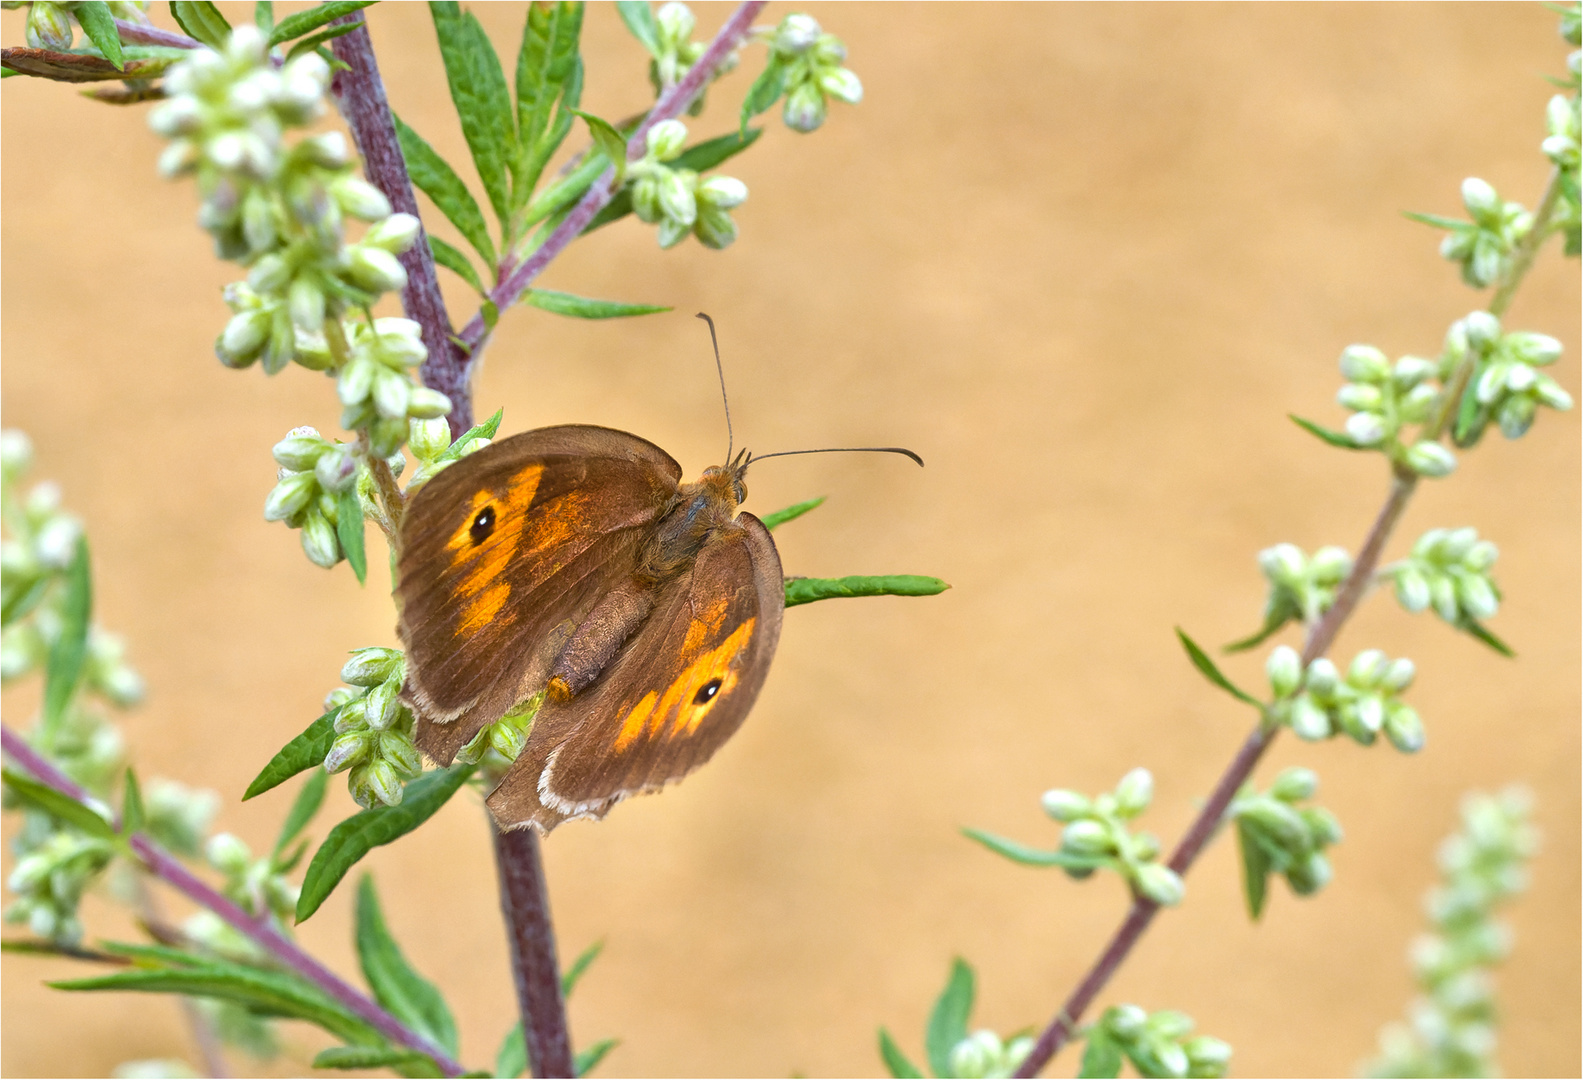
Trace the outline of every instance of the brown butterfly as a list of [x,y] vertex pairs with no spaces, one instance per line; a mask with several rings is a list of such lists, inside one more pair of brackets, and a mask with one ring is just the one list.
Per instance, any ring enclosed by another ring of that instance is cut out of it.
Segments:
[[400,534],[398,630],[409,658],[403,699],[417,716],[416,742],[425,753],[447,765],[479,731],[522,703],[542,694],[525,747],[486,802],[501,828],[532,826],[545,833],[569,818],[601,818],[620,799],[660,788],[704,763],[743,723],[764,681],[779,638],[784,606],[783,570],[769,531],[757,517],[736,510],[747,494],[743,477],[754,459],[745,451],[683,485],[681,468],[665,450],[626,432],[583,424],[536,429],[500,441],[444,469],[417,492],[405,512]]

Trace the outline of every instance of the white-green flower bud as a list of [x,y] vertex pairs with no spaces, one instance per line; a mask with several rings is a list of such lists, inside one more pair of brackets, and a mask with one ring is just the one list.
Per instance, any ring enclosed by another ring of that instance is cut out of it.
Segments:
[[1471,177],[1464,180],[1461,191],[1463,201],[1469,213],[1475,221],[1482,225],[1498,225],[1502,206],[1502,201],[1493,187],[1482,179]]
[[1422,423],[1428,419],[1434,407],[1439,401],[1440,392],[1435,386],[1425,383],[1416,386],[1399,400],[1398,413],[1403,421],[1409,423]]
[[1100,792],[1093,800],[1094,811],[1095,815],[1104,818],[1115,816],[1118,808],[1115,795],[1108,792]]
[[1257,558],[1263,574],[1270,580],[1278,584],[1293,585],[1301,583],[1307,568],[1307,561],[1301,549],[1290,543],[1281,543],[1260,551]]
[[820,25],[812,16],[801,13],[791,13],[784,18],[776,31],[772,46],[775,51],[788,56],[798,55],[806,51],[818,41],[822,32]]
[[[427,356],[427,349],[423,343],[421,326],[413,320],[399,317],[382,317],[374,321],[374,337],[378,340],[371,345],[382,359],[393,366],[411,367],[420,364]],[[359,326],[361,340],[367,341],[367,331]]]
[[997,1034],[988,1030],[979,1030],[962,1039],[951,1048],[949,1058],[951,1064],[950,1076],[967,1078],[981,1078],[989,1076],[999,1063],[1003,1053],[1003,1046]]
[[1306,686],[1311,693],[1322,698],[1328,698],[1334,695],[1340,683],[1339,674],[1333,662],[1324,656],[1312,661],[1307,670]]
[[168,139],[192,134],[200,129],[204,115],[201,104],[193,97],[183,95],[165,99],[150,110],[147,123],[154,132]]
[[371,762],[366,768],[366,776],[367,782],[373,793],[383,805],[392,806],[399,805],[403,796],[403,784],[394,767],[387,761],[382,759]]
[[1293,891],[1301,895],[1310,895],[1319,891],[1328,883],[1334,874],[1327,858],[1320,851],[1313,851],[1286,872],[1286,877]]
[[1522,363],[1515,363],[1510,365],[1504,381],[1507,390],[1515,394],[1521,394],[1527,392],[1537,381],[1538,373],[1531,367]]
[[1271,685],[1274,697],[1278,699],[1289,697],[1298,687],[1302,677],[1302,671],[1299,654],[1289,646],[1281,645],[1272,651],[1266,662],[1266,673]]
[[311,471],[319,458],[331,446],[316,429],[310,426],[300,426],[293,429],[272,448],[272,456],[279,465],[294,472]]
[[271,313],[261,310],[249,310],[233,316],[227,323],[215,344],[216,355],[226,366],[236,368],[244,367],[256,360],[269,338],[272,322]]
[[1486,311],[1476,311],[1471,313],[1462,320],[1469,347],[1482,351],[1486,350],[1500,341],[1501,335],[1501,324],[1496,317]]
[[1403,566],[1394,573],[1396,596],[1401,606],[1410,613],[1417,613],[1428,607],[1431,597],[1429,581],[1418,570],[1410,566]]
[[1437,575],[1430,580],[1431,603],[1437,614],[1446,621],[1454,623],[1458,616],[1458,605],[1455,584],[1449,576]]
[[1190,1034],[1195,1026],[1194,1021],[1186,1014],[1176,1010],[1162,1010],[1151,1015],[1145,1026],[1147,1032],[1154,1036],[1174,1041],[1180,1040]]
[[1233,1051],[1232,1047],[1225,1041],[1205,1035],[1195,1037],[1182,1043],[1182,1048],[1189,1061],[1188,1075],[1196,1077],[1221,1077],[1226,1074]]
[[421,756],[409,736],[397,726],[379,733],[379,753],[403,779],[418,775],[422,770]]
[[1185,885],[1180,876],[1168,867],[1158,863],[1148,863],[1136,868],[1134,883],[1139,893],[1158,904],[1165,906],[1173,906],[1181,902],[1185,894]]
[[1342,351],[1339,363],[1342,374],[1350,381],[1360,383],[1379,383],[1384,381],[1390,376],[1390,366],[1386,354],[1372,345],[1354,344],[1347,347]]
[[379,370],[377,364],[363,357],[353,357],[341,371],[338,378],[337,391],[340,401],[347,406],[355,405],[368,397],[375,377]]
[[520,725],[504,719],[491,726],[489,734],[489,745],[496,753],[510,761],[515,761],[524,747],[529,730]]
[[790,89],[786,96],[783,108],[783,121],[788,128],[803,133],[812,132],[822,125],[826,116],[827,106],[824,94],[816,83],[809,81],[800,83]]
[[1497,362],[1488,365],[1482,370],[1473,384],[1473,392],[1476,399],[1482,404],[1490,404],[1497,398],[1504,386],[1507,377],[1512,368],[1517,365],[1510,362]]
[[416,240],[421,230],[421,224],[415,216],[404,213],[393,213],[372,225],[361,241],[366,245],[381,248],[395,254],[400,254],[408,250]]
[[1549,335],[1532,332],[1514,332],[1505,336],[1502,342],[1503,348],[1510,355],[1525,364],[1536,366],[1546,366],[1555,362],[1562,355],[1563,347],[1559,340]]
[[1361,447],[1369,447],[1378,445],[1386,439],[1389,433],[1385,421],[1377,414],[1370,412],[1357,412],[1348,418],[1343,426],[1346,435]]
[[1419,714],[1411,707],[1402,703],[1395,703],[1387,712],[1383,726],[1384,733],[1393,746],[1405,753],[1414,753],[1421,749],[1425,741],[1425,731]]
[[1130,1042],[1134,1040],[1142,1033],[1149,1018],[1148,1013],[1140,1007],[1128,1003],[1109,1008],[1102,1017],[1100,1023],[1121,1041]]
[[1416,671],[1415,665],[1410,659],[1403,657],[1392,661],[1388,664],[1380,680],[1380,685],[1390,693],[1400,693],[1410,686],[1415,677]]
[[1093,811],[1089,799],[1077,792],[1065,789],[1051,789],[1043,794],[1041,801],[1046,814],[1058,822],[1072,822],[1087,816]]
[[63,52],[72,48],[74,35],[73,27],[63,5],[49,0],[37,0],[29,6],[24,29],[24,38],[28,45],[34,48]]
[[859,104],[863,96],[863,88],[860,80],[851,70],[842,67],[824,69],[818,76],[819,87],[828,95],[849,104]]
[[314,473],[319,485],[327,492],[338,494],[343,493],[355,483],[358,475],[358,459],[349,447],[335,446],[321,456],[315,466]]
[[670,171],[659,177],[657,194],[661,209],[666,218],[689,227],[696,221],[698,207],[694,192],[694,179],[687,171]]
[[364,710],[368,727],[375,731],[384,731],[390,727],[397,717],[400,705],[397,697],[401,684],[399,680],[387,680],[372,689],[364,699]]
[[292,268],[284,256],[272,253],[263,256],[254,263],[249,273],[247,281],[250,288],[261,295],[273,295],[285,291],[292,278]]
[[740,179],[727,176],[714,176],[698,185],[696,197],[699,202],[722,209],[729,209],[737,206],[744,202],[748,196],[748,188]]
[[251,852],[240,839],[229,833],[219,833],[209,839],[205,847],[205,857],[211,866],[230,876],[245,872],[251,859]]
[[362,762],[368,756],[370,737],[365,731],[351,731],[340,735],[335,739],[323,762],[323,767],[327,773],[334,774]]
[[294,147],[294,152],[302,161],[328,169],[340,168],[351,161],[347,142],[342,132],[332,131],[304,138]]
[[449,398],[441,392],[425,387],[412,387],[409,392],[406,412],[408,416],[417,420],[432,420],[445,415],[451,411],[452,404]]
[[1344,711],[1349,712],[1356,717],[1358,726],[1372,735],[1379,733],[1383,727],[1385,716],[1385,702],[1381,695],[1374,693],[1368,693],[1360,696],[1348,705],[1344,707]]
[[1382,650],[1371,649],[1358,653],[1349,668],[1348,683],[1359,688],[1373,688],[1382,681],[1388,665],[1388,658]]
[[1498,557],[1498,548],[1493,542],[1486,540],[1480,540],[1470,546],[1461,559],[1462,565],[1468,570],[1479,573],[1485,572],[1494,564]]
[[658,180],[651,176],[641,176],[631,184],[631,198],[634,212],[638,218],[646,224],[653,224],[659,221],[663,215],[658,199]]
[[1331,812],[1321,806],[1307,806],[1298,811],[1308,830],[1312,847],[1323,847],[1339,842],[1343,836],[1343,831],[1338,821]]
[[662,249],[669,249],[677,245],[689,235],[692,227],[688,225],[670,218],[666,218],[661,221],[657,235],[658,242]]
[[1384,406],[1384,392],[1377,386],[1371,384],[1350,382],[1343,385],[1338,391],[1336,397],[1337,403],[1346,408],[1358,411],[1379,412]]
[[1293,767],[1282,771],[1273,782],[1270,793],[1276,799],[1289,803],[1311,798],[1318,789],[1318,775],[1312,770],[1300,767]]
[[52,569],[63,570],[73,561],[82,531],[80,523],[68,516],[58,516],[47,522],[39,531],[34,540],[34,549],[41,565]]
[[1116,813],[1123,818],[1132,818],[1147,808],[1152,800],[1153,790],[1152,774],[1145,768],[1139,767],[1131,770],[1121,779],[1115,790]]
[[164,179],[174,179],[194,169],[202,157],[196,145],[188,139],[178,139],[165,148],[161,153],[157,162],[157,172]]
[[1062,848],[1071,853],[1083,855],[1106,855],[1114,852],[1114,841],[1109,828],[1097,821],[1085,819],[1072,822],[1064,827],[1062,838]]
[[288,306],[293,324],[305,330],[316,330],[322,327],[326,312],[325,296],[323,291],[309,275],[301,275],[291,282],[288,294]]
[[333,567],[341,558],[341,551],[334,527],[323,514],[310,510],[304,517],[301,527],[301,541],[304,552],[312,562],[323,568]]
[[1310,560],[1309,573],[1318,584],[1331,585],[1339,584],[1352,571],[1352,559],[1345,549],[1338,546],[1329,545],[1319,549]]
[[348,661],[344,664],[340,674],[341,681],[354,686],[376,686],[389,680],[403,660],[403,654],[398,650],[381,647],[368,647],[354,651]]
[[405,375],[383,369],[377,373],[373,383],[372,396],[379,414],[384,417],[406,419],[411,392],[414,388]]
[[378,455],[388,457],[398,453],[407,433],[407,422],[405,417],[376,419],[368,429],[371,449]]
[[383,248],[362,244],[349,247],[346,253],[348,277],[358,286],[372,292],[378,293],[402,290],[407,284],[407,273],[395,256]]
[[409,425],[408,445],[420,462],[431,462],[451,446],[451,437],[448,423],[441,417],[426,419],[412,419]]
[[[1532,397],[1510,397],[1497,408],[1496,419],[1503,436],[1509,439],[1519,438],[1527,432],[1536,417],[1537,403]],[[1519,370],[1528,371],[1532,369],[1522,368]]]
[[1391,377],[1393,382],[1399,389],[1410,390],[1435,374],[1438,366],[1432,361],[1414,356],[1406,356],[1399,359],[1395,365]]
[[1566,411],[1572,408],[1573,402],[1571,397],[1556,381],[1541,372],[1536,380],[1533,392],[1535,397],[1542,403],[1558,411]]
[[370,780],[368,762],[352,768],[348,776],[348,792],[357,804],[366,809],[371,809],[381,801]]
[[1469,525],[1449,530],[1441,530],[1436,542],[1435,549],[1440,558],[1448,562],[1460,562],[1477,542],[1477,530]]
[[1248,800],[1246,804],[1238,813],[1240,818],[1257,827],[1272,839],[1284,850],[1291,852],[1299,852],[1306,849],[1309,843],[1309,832],[1298,811],[1284,801],[1267,796],[1258,796]]
[[269,521],[287,520],[304,510],[318,495],[317,480],[312,472],[291,474],[281,479],[267,497],[264,509],[264,520]]
[[679,155],[685,147],[688,132],[685,124],[678,120],[668,119],[654,124],[646,134],[647,155],[659,161],[669,161]]
[[1129,847],[1132,860],[1140,862],[1147,862],[1155,859],[1159,854],[1159,841],[1153,834],[1141,832],[1129,838]]
[[1423,440],[1415,444],[1406,451],[1405,459],[1408,466],[1421,475],[1433,478],[1443,477],[1450,474],[1456,467],[1456,458],[1448,449],[1438,442]]
[[1486,620],[1498,612],[1499,602],[1487,577],[1477,574],[1459,574],[1455,577],[1457,596],[1460,606],[1468,615],[1477,620]]
[[731,245],[738,236],[738,227],[728,212],[700,204],[698,216],[693,227],[693,232],[704,245],[713,250],[721,250]]
[[366,181],[349,174],[336,179],[329,187],[329,192],[347,215],[368,222],[375,222],[393,216],[392,208],[387,197],[377,188]]
[[825,68],[838,66],[844,63],[848,55],[844,44],[834,34],[822,33],[812,47],[812,63],[814,68]]

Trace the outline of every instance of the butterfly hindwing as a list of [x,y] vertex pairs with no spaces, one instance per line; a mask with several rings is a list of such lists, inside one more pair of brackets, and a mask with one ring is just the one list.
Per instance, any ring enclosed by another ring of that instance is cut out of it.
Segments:
[[419,490],[406,510],[398,570],[399,632],[408,652],[407,699],[418,713],[420,747],[445,762],[481,727],[496,719],[534,688],[568,633],[612,585],[631,576],[643,534],[673,503],[682,470],[665,451],[635,436],[611,429],[569,425],[530,431],[492,445],[446,468]]
[[503,828],[533,824],[546,831],[570,817],[601,817],[616,801],[680,778],[707,760],[744,720],[764,680],[779,637],[784,606],[780,561],[768,532],[758,519],[745,512],[704,546],[690,570],[664,585],[641,632],[633,636],[597,682],[568,701],[547,700],[539,711],[524,751],[487,802]]

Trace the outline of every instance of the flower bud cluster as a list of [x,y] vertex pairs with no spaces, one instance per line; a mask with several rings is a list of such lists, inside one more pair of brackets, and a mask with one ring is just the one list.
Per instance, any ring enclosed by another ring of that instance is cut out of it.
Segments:
[[982,1029],[969,1034],[954,1045],[949,1052],[950,1076],[960,1078],[1004,1078],[1013,1076],[1034,1045],[1034,1038],[1022,1034],[1004,1042],[993,1030]]
[[413,714],[399,699],[405,676],[405,657],[399,650],[375,647],[357,650],[343,668],[340,678],[358,690],[343,688],[332,691],[325,701],[326,712],[333,712],[336,737],[322,765],[331,775],[349,768],[349,791],[360,806],[397,805],[402,801],[405,782],[422,772],[421,758],[412,740]]
[[745,183],[733,177],[715,176],[703,181],[694,170],[667,165],[682,153],[687,136],[686,126],[675,119],[656,123],[648,132],[644,158],[628,166],[633,210],[644,223],[659,224],[658,239],[661,248],[671,248],[693,233],[707,248],[723,249],[737,238],[737,226],[729,212],[749,196]]
[[362,467],[353,447],[327,441],[312,427],[293,428],[273,449],[272,453],[279,467],[276,484],[267,497],[264,506],[265,521],[284,521],[288,527],[300,530],[302,547],[311,561],[324,568],[332,567],[344,557],[337,531],[341,507],[339,496],[357,485]]
[[109,863],[114,852],[110,842],[67,829],[51,829],[43,815],[29,813],[29,826],[16,843],[18,856],[6,885],[18,896],[4,911],[5,922],[25,923],[37,937],[69,945],[79,942],[83,932],[77,911],[84,889]]
[[[32,3],[5,3],[5,8],[28,7],[24,31],[25,41],[29,47],[60,52],[70,51],[74,43],[76,21],[72,9],[77,5],[55,0],[33,0]],[[146,14],[148,0],[111,0],[107,5],[113,18],[144,25],[152,25]]]
[[246,843],[231,833],[219,833],[209,838],[203,849],[205,861],[225,876],[224,893],[254,916],[269,915],[282,922],[289,922],[294,916],[300,887],[286,879],[273,855],[255,859]]
[[1153,799],[1153,775],[1145,768],[1134,768],[1123,777],[1113,792],[1100,794],[1090,799],[1073,790],[1055,789],[1046,792],[1042,799],[1044,810],[1053,819],[1063,824],[1060,852],[1072,860],[1062,865],[1071,877],[1082,880],[1099,867],[1110,867],[1122,875],[1137,895],[1167,906],[1180,903],[1186,888],[1179,874],[1157,861],[1160,848],[1157,838],[1146,832],[1130,834],[1127,823],[1141,814]]
[[1317,620],[1334,602],[1338,590],[1352,570],[1353,561],[1344,549],[1336,546],[1322,547],[1310,557],[1294,544],[1281,543],[1260,551],[1257,558],[1260,569],[1269,584],[1264,611],[1264,633],[1272,632],[1288,621],[1296,619],[1306,624]]
[[198,856],[220,805],[219,795],[211,790],[190,788],[178,782],[156,778],[147,784],[143,792],[145,811],[144,830],[164,847],[177,854],[192,857]]
[[1489,574],[1499,552],[1494,542],[1479,539],[1474,527],[1455,529],[1431,529],[1420,537],[1407,558],[1381,569],[1381,576],[1393,579],[1398,600],[1405,610],[1415,614],[1431,607],[1443,620],[1454,626],[1463,627],[1470,622],[1481,622],[1497,614],[1501,593]]
[[373,454],[386,458],[398,453],[408,434],[409,419],[433,419],[449,413],[452,404],[443,393],[415,384],[408,371],[425,360],[428,352],[421,339],[421,326],[411,319],[390,317],[375,319],[372,325],[361,323],[351,325],[347,341],[349,356],[338,377],[337,393],[343,406],[341,424],[349,430],[367,430]]
[[1337,393],[1338,404],[1355,411],[1345,424],[1345,433],[1360,447],[1383,447],[1394,459],[1399,458],[1423,476],[1444,476],[1455,468],[1455,457],[1435,440],[1421,440],[1403,449],[1397,437],[1405,424],[1421,424],[1429,420],[1439,402],[1439,389],[1429,381],[1438,373],[1435,362],[1412,356],[1401,357],[1393,366],[1382,351],[1370,345],[1350,345],[1341,354],[1340,369],[1348,381]]
[[1575,176],[1579,169],[1580,151],[1580,124],[1579,97],[1575,96],[1555,95],[1549,102],[1546,113],[1547,136],[1541,144],[1542,151],[1558,168]]
[[1513,252],[1532,227],[1533,215],[1519,204],[1502,200],[1494,188],[1484,180],[1470,177],[1463,182],[1461,195],[1472,222],[1447,221],[1448,234],[1441,244],[1441,256],[1459,264],[1464,281],[1474,288],[1485,288],[1499,280],[1507,272]]
[[[707,49],[706,43],[692,40],[696,19],[687,6],[677,0],[671,0],[659,7],[654,16],[657,33],[657,50],[650,62],[649,77],[656,96],[682,79]],[[711,77],[711,81],[735,69],[739,61],[739,54],[734,51],[727,54]],[[688,108],[688,115],[700,115],[706,103],[706,92],[700,92]]]
[[1415,665],[1407,658],[1391,660],[1377,648],[1358,653],[1343,679],[1333,662],[1324,657],[1316,658],[1303,673],[1298,652],[1285,644],[1272,651],[1265,667],[1276,699],[1268,712],[1273,719],[1290,727],[1297,736],[1311,742],[1345,734],[1363,746],[1372,745],[1381,732],[1399,750],[1408,754],[1422,748],[1425,736],[1422,722],[1415,709],[1397,699],[1415,678]]
[[1222,1040],[1207,1035],[1191,1036],[1195,1024],[1191,1017],[1176,1010],[1164,1010],[1151,1014],[1137,1005],[1123,1004],[1107,1009],[1088,1033],[1090,1044],[1101,1038],[1111,1043],[1130,1060],[1142,1077],[1224,1077],[1228,1070],[1233,1047]]
[[1482,310],[1456,322],[1448,333],[1442,363],[1451,370],[1471,357],[1474,365],[1468,392],[1472,394],[1478,409],[1471,428],[1457,433],[1460,445],[1471,445],[1479,439],[1492,417],[1507,438],[1519,438],[1533,423],[1539,404],[1564,412],[1572,407],[1572,398],[1551,376],[1536,369],[1554,364],[1563,351],[1560,341],[1548,335],[1532,332],[1502,333],[1500,321]]
[[408,444],[417,462],[417,468],[406,489],[409,496],[446,466],[489,445],[492,440],[486,436],[475,435],[453,445],[449,423],[443,418],[410,421]]
[[853,105],[862,101],[863,89],[859,78],[843,64],[847,55],[844,44],[833,35],[823,32],[818,22],[810,14],[792,13],[784,18],[771,39],[771,63],[783,66],[785,96],[783,119],[786,126],[805,134],[820,128],[826,117],[830,97]]
[[487,772],[503,772],[520,754],[531,731],[536,714],[544,699],[542,691],[516,707],[492,724],[486,726],[457,753],[455,760],[474,764],[483,762]]
[[1528,822],[1530,799],[1523,789],[1511,789],[1497,796],[1473,793],[1462,800],[1462,830],[1447,839],[1438,856],[1443,880],[1425,899],[1432,930],[1413,944],[1411,961],[1421,994],[1410,1011],[1410,1024],[1393,1024],[1381,1033],[1382,1056],[1368,1066],[1370,1076],[1495,1076],[1495,1006],[1489,969],[1509,953],[1511,931],[1492,916],[1497,908],[1527,888],[1525,865],[1536,849],[1536,834]]
[[1343,833],[1335,815],[1317,805],[1299,807],[1297,803],[1312,798],[1318,787],[1318,776],[1310,769],[1293,767],[1279,774],[1267,794],[1260,794],[1250,788],[1235,797],[1227,813],[1238,824],[1243,843],[1257,845],[1272,872],[1282,874],[1295,894],[1306,897],[1322,889],[1332,877],[1332,869],[1323,849],[1341,840]]

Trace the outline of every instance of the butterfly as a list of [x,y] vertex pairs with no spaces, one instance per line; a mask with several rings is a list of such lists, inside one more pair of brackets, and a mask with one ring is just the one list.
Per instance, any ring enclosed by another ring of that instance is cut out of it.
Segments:
[[407,678],[402,697],[416,716],[415,741],[428,756],[447,765],[483,728],[525,703],[539,699],[526,744],[486,802],[501,829],[530,826],[544,833],[571,818],[602,818],[616,802],[681,778],[708,760],[745,720],[766,678],[781,632],[784,604],[783,568],[769,531],[756,516],[737,510],[746,496],[745,475],[754,459],[745,450],[684,485],[680,465],[657,445],[623,431],[585,424],[536,429],[499,441],[443,469],[416,492],[403,514],[398,569],[399,634],[407,651]]

